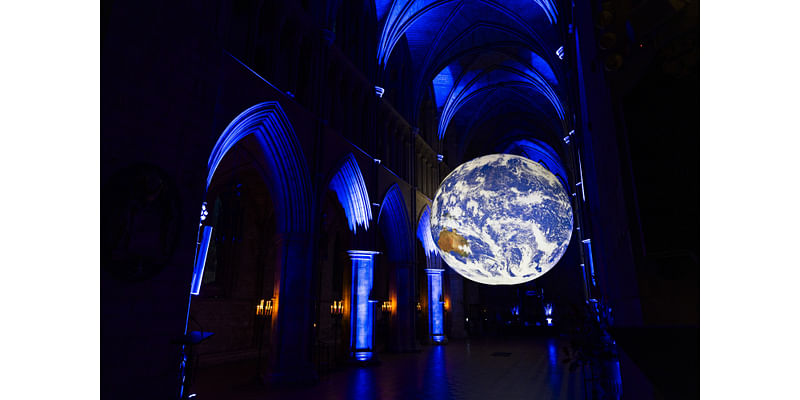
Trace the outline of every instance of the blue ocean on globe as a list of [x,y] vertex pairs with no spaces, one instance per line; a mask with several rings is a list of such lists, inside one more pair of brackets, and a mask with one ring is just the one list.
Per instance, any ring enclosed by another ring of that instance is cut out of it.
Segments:
[[431,216],[431,234],[444,261],[452,268],[467,279],[486,284],[520,284],[537,278],[552,268],[564,254],[570,241],[573,227],[573,215],[569,197],[556,176],[538,163],[520,156],[505,154],[493,154],[474,159],[457,167],[443,181],[434,198]]

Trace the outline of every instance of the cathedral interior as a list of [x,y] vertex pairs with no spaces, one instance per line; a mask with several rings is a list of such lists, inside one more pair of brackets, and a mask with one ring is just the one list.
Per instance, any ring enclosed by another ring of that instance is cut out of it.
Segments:
[[[101,264],[101,395],[108,399],[254,399],[279,398],[384,399],[535,398],[685,399],[699,397],[699,2],[686,0],[275,0],[190,1],[114,0],[101,3]],[[537,279],[517,285],[486,285],[463,278],[443,261],[430,234],[432,202],[443,179],[461,163],[497,152],[529,158],[555,175],[569,196],[575,220],[571,240],[557,266]]]

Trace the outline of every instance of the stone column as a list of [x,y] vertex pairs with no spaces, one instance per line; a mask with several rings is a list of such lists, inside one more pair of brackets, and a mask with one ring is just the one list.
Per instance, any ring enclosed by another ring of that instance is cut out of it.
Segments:
[[274,302],[271,327],[272,349],[270,359],[270,369],[266,377],[268,381],[276,383],[312,382],[315,378],[311,362],[310,346],[311,328],[311,297],[307,295],[311,290],[312,275],[311,236],[306,233],[279,233],[276,238],[279,266],[275,273],[275,285],[273,291]]
[[443,344],[447,341],[444,331],[444,298],[442,288],[443,269],[426,269],[428,277],[428,294],[429,334],[431,342],[435,344]]
[[351,336],[351,356],[357,361],[363,362],[368,361],[374,357],[374,340],[375,300],[368,299],[373,286],[374,258],[379,252],[365,250],[348,250],[351,259],[352,279],[350,312]]
[[467,337],[465,326],[465,317],[463,278],[458,273],[451,269],[449,269],[448,276],[449,274],[450,304],[450,314],[452,323],[450,331],[450,337],[457,339],[462,339]]
[[414,321],[415,317],[414,284],[412,280],[413,263],[393,263],[393,274],[391,283],[391,294],[395,301],[393,305],[391,323],[391,342],[393,351],[404,352],[414,351],[415,347]]

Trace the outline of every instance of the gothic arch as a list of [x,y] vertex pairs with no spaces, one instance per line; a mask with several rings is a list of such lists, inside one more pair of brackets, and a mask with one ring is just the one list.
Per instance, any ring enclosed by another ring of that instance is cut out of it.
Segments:
[[441,259],[440,259],[437,246],[433,239],[430,229],[430,217],[431,213],[430,206],[425,205],[419,217],[417,225],[416,235],[420,242],[425,253],[425,256],[428,268],[441,268]]
[[383,236],[387,243],[387,255],[390,261],[397,262],[410,262],[412,253],[409,220],[402,193],[397,184],[393,184],[387,192],[381,205],[378,219]]
[[371,204],[365,182],[359,166],[352,153],[349,153],[339,165],[335,174],[329,181],[328,188],[335,192],[339,201],[345,212],[347,219],[349,228],[355,235],[358,227],[362,227],[365,231],[369,229],[369,223],[372,219],[372,215]]
[[309,176],[305,159],[291,124],[277,101],[258,103],[240,114],[227,126],[213,148],[208,163],[208,174],[206,182],[206,191],[210,185],[216,169],[224,156],[235,144],[245,137],[253,135],[258,142],[268,169],[270,191],[277,204],[276,209],[280,210],[278,223],[280,232],[310,232],[310,217],[309,213],[311,201]]

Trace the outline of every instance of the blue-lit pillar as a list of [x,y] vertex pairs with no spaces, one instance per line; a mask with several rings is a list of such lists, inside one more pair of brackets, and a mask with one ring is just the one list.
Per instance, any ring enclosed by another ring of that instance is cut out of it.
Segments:
[[446,337],[444,333],[444,299],[442,287],[443,273],[444,269],[426,269],[428,280],[429,330],[430,339],[432,343],[440,344],[446,342]]
[[351,355],[357,361],[367,361],[373,358],[374,352],[375,300],[368,299],[373,286],[374,264],[374,256],[380,252],[363,250],[348,250],[351,259],[352,279],[350,312],[351,334]]

